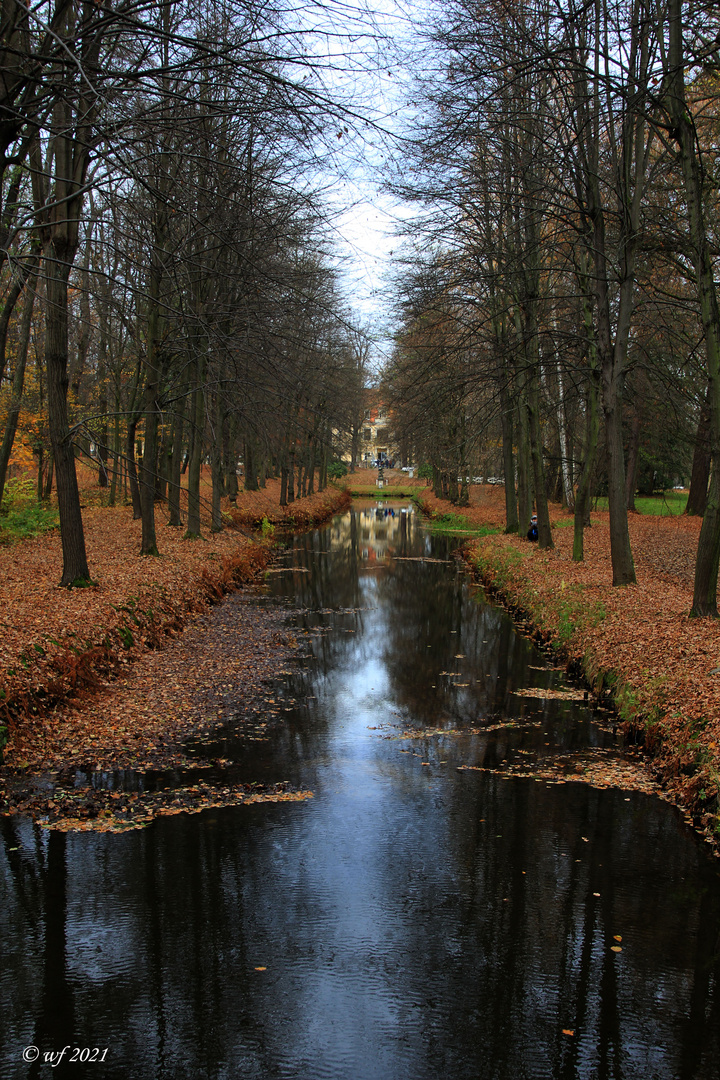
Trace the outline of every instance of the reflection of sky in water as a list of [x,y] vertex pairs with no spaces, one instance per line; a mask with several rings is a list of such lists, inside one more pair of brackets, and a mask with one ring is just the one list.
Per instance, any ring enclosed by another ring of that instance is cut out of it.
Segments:
[[[401,1080],[554,1077],[708,1080],[719,1073],[718,944],[720,901],[717,874],[674,812],[654,798],[574,784],[556,786],[456,768],[570,749],[608,738],[586,710],[564,702],[543,703],[513,696],[512,689],[558,682],[528,641],[517,636],[505,614],[478,601],[455,564],[410,561],[429,550],[446,559],[448,544],[430,539],[412,514],[404,525],[360,515],[335,521],[332,551],[327,530],[296,541],[289,572],[272,576],[272,588],[280,597],[295,589],[302,611],[293,622],[312,654],[288,681],[305,696],[267,743],[225,742],[222,749],[251,774],[313,787],[317,797],[306,804],[262,805],[170,818],[143,832],[116,836],[48,836],[17,820],[5,822],[2,870],[4,925],[0,1000],[3,1010],[2,1077],[30,1076],[18,1058],[23,1046],[108,1045],[108,1063],[91,1075],[105,1077]],[[540,725],[463,735],[503,714]],[[462,732],[402,740],[399,733],[432,727]],[[383,572],[366,573],[372,548]],[[622,953],[612,953],[613,934],[622,936]]]

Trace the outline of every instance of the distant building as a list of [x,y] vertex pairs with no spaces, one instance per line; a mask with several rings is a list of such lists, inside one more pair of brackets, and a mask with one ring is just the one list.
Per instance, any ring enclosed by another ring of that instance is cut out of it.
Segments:
[[369,464],[380,461],[387,463],[394,462],[398,456],[398,449],[393,436],[391,414],[376,392],[371,390],[368,394],[369,405],[365,412],[360,438],[360,446],[359,459],[361,464]]

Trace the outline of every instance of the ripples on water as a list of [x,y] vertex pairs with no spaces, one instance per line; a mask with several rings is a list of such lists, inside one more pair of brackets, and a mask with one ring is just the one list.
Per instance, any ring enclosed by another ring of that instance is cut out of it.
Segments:
[[[228,728],[217,741],[239,775],[314,788],[311,803],[249,806],[161,820],[148,829],[123,835],[51,834],[16,818],[2,822],[2,1076],[186,1077],[381,1080],[561,1077],[711,1080],[720,1073],[718,997],[720,894],[715,866],[676,812],[652,796],[574,784],[556,785],[457,768],[464,764],[494,767],[612,744],[612,733],[579,704],[513,696],[513,689],[560,684],[558,675],[500,611],[482,602],[453,563],[397,561],[392,556],[449,558],[448,543],[430,538],[410,513],[388,518],[372,505],[296,542],[285,574],[272,575],[272,593],[299,606],[294,620],[307,654],[278,693],[293,694],[299,703],[266,743],[245,743]],[[109,1048],[103,1065],[24,1066],[21,1050],[32,1043],[43,1053],[66,1046]],[[413,739],[399,737],[428,730],[452,732]],[[506,717],[515,726],[482,732]]]

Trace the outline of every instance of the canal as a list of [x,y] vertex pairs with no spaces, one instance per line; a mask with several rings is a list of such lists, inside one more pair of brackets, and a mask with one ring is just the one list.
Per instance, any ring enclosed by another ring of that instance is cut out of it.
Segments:
[[296,542],[284,553],[258,603],[286,605],[299,655],[282,678],[261,739],[229,724],[203,750],[230,762],[236,780],[284,781],[315,796],[301,803],[262,803],[162,818],[146,829],[117,834],[54,833],[17,818],[2,822],[1,1076],[276,1080],[521,1080],[526,1077],[703,1080],[720,1076],[720,878],[710,853],[676,811],[653,794],[581,782],[576,778],[623,753],[607,713],[594,712],[544,654],[471,584],[453,553],[454,541],[430,534],[409,505],[365,503]]

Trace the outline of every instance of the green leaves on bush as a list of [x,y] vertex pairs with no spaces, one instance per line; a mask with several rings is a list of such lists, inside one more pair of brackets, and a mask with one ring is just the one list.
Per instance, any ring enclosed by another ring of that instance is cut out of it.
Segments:
[[34,482],[31,478],[13,479],[6,483],[0,508],[0,541],[9,543],[40,535],[57,527],[59,522],[57,509],[47,503],[38,501]]

